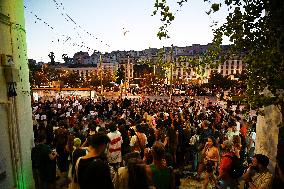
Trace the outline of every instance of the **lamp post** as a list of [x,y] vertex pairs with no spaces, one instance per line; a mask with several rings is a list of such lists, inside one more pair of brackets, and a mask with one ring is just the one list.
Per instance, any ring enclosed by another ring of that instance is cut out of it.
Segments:
[[173,44],[171,45],[170,60],[170,101],[171,103],[172,93],[172,87],[173,73],[173,61],[172,63],[173,59]]
[[101,92],[101,96],[103,93],[103,86],[102,82],[103,76],[102,78],[103,74],[102,76],[103,72],[102,65],[102,57],[100,52],[100,78]]
[[130,75],[130,66],[129,68],[130,64],[130,59],[128,54],[128,56],[127,59],[128,57],[127,64],[127,81],[129,85]]

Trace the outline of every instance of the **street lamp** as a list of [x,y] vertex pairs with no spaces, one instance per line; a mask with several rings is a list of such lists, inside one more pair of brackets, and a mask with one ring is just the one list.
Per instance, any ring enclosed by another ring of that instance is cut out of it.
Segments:
[[102,79],[103,74],[102,76],[103,72],[102,67],[102,57],[100,52],[100,72],[101,70],[100,77],[101,82],[100,80],[101,84],[100,82],[101,88],[101,96],[103,93],[103,86],[102,81],[103,77]]

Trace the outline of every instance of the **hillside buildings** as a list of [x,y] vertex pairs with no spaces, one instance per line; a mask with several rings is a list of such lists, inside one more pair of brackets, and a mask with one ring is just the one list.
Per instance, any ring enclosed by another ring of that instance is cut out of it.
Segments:
[[[201,59],[202,55],[204,55],[210,46],[210,44],[205,45],[193,44],[192,46],[180,47],[175,46],[171,47],[164,47],[160,49],[156,48],[151,48],[140,51],[111,51],[113,52],[103,54],[97,51],[90,55],[86,52],[81,51],[74,54],[73,58],[68,58],[68,62],[64,64],[58,64],[55,69],[62,69],[62,70],[75,72],[83,76],[89,76],[93,73],[98,73],[99,70],[108,71],[114,74],[121,66],[125,71],[125,77],[127,81],[132,82],[137,79],[144,78],[146,73],[150,73],[154,75],[161,74],[161,70],[164,70],[163,74],[167,77],[165,82],[169,83],[171,75],[173,80],[179,80],[183,83],[191,81],[197,81],[201,83],[207,82],[209,77],[213,72],[217,72],[225,76],[229,76],[233,79],[245,69],[245,65],[240,56],[235,56],[235,57],[225,61],[214,68],[207,66],[203,68],[193,66],[186,60],[191,59]],[[223,46],[224,51],[229,46]],[[151,65],[150,68],[144,65]]]

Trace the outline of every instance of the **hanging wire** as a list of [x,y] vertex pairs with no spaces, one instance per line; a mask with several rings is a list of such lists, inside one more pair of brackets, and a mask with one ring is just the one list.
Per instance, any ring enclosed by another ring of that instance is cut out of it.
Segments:
[[[90,32],[85,29],[80,25],[76,22],[75,23],[75,19],[72,18],[65,10],[63,3],[59,3],[55,0],[52,0],[55,4],[57,10],[61,9],[64,11],[60,13],[62,14],[60,15],[64,16],[64,19],[67,21],[68,21],[68,19],[74,24],[76,29],[80,28],[81,29],[88,35],[97,40],[98,40],[98,38]],[[108,43],[104,44],[108,47],[110,47],[110,45]],[[102,43],[103,43],[102,39],[101,42]],[[65,15],[67,16],[65,17],[64,15]],[[78,33],[80,33],[79,31]]]
[[[37,15],[31,11],[29,11],[30,14],[34,16],[36,20],[35,23],[39,23],[39,22],[43,23],[46,27],[50,28],[58,37],[62,37],[67,39],[71,41],[71,40],[75,40],[73,38],[65,34],[61,34],[56,28],[56,27],[53,26]],[[83,41],[80,42],[84,45],[80,45],[74,42],[73,45],[73,46],[84,47],[89,47],[87,48],[93,51],[94,51],[96,50],[86,45],[87,44]],[[65,40],[62,40],[58,39],[58,42],[61,41],[63,42]],[[65,44],[67,40],[66,39],[64,43],[61,44]],[[27,9],[27,6],[24,6],[25,9]],[[82,40],[82,38],[80,35],[80,39]]]

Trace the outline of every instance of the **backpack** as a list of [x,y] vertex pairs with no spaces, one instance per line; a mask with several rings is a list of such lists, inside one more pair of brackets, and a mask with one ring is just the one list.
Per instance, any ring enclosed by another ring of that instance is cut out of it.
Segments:
[[236,156],[237,155],[229,156],[231,155],[227,155],[223,157],[227,157],[231,159],[232,161],[231,169],[229,170],[229,174],[233,179],[237,179],[241,177],[243,174],[245,170],[243,165],[241,159]]

